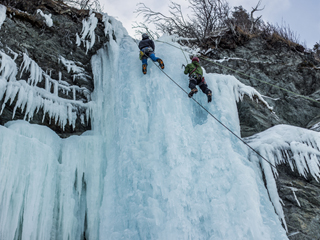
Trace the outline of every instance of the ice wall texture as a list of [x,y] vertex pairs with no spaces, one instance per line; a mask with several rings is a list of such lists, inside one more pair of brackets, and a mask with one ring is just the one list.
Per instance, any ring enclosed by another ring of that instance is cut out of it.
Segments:
[[[270,201],[257,165],[248,161],[248,151],[246,147],[196,105],[149,60],[148,74],[144,76],[141,71],[141,64],[137,57],[137,45],[129,36],[117,36],[117,42],[111,40],[106,50],[102,49],[92,60],[95,82],[93,117],[93,130],[82,135],[61,140],[53,131],[45,127],[29,124],[23,121],[13,122],[0,129],[1,152],[0,157],[0,239],[85,239],[135,239],[288,239]],[[212,104],[206,103],[206,96],[200,92],[194,97],[238,135],[240,134],[236,103],[240,94],[235,92],[239,85],[233,77],[215,74],[204,74],[213,94]],[[187,90],[187,77],[182,73],[181,64],[186,62],[182,52],[164,44],[156,44],[156,54],[163,59],[166,65],[165,71]]]
[[[104,185],[104,195],[101,205],[99,237],[108,236],[108,239],[286,239],[285,234],[270,202],[261,177],[254,172],[259,172],[247,159],[247,149],[225,129],[206,114],[177,87],[149,60],[148,73],[145,77],[141,72],[141,63],[137,60],[137,45],[129,38],[123,38],[121,44],[108,47],[113,51],[105,52],[101,51],[99,56],[93,60],[99,74],[95,77],[97,89],[95,99],[99,116],[94,118],[93,127],[105,137],[107,169]],[[206,79],[213,92],[213,104],[206,103],[206,96],[199,92],[195,98],[239,135],[239,125],[236,106],[235,81],[233,77],[214,74],[205,74]],[[180,67],[185,60],[182,52],[167,45],[157,43],[156,54],[163,59],[166,65],[165,71],[182,86],[187,89],[188,82]]]

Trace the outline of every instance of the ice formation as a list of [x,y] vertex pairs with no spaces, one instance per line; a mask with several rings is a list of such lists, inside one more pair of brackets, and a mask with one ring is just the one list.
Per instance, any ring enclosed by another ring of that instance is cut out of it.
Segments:
[[314,131],[296,127],[285,125],[278,125],[251,137],[246,138],[246,142],[255,149],[271,163],[266,162],[264,159],[260,158],[254,153],[250,154],[250,159],[254,162],[258,163],[262,166],[264,174],[266,175],[266,180],[270,197],[277,212],[285,225],[284,215],[281,204],[281,200],[278,194],[276,186],[275,179],[278,175],[277,169],[273,167],[282,164],[287,164],[291,167],[292,171],[298,171],[300,175],[307,177],[307,173],[311,175],[318,181],[320,176],[320,137],[319,133]]
[[52,27],[53,26],[53,22],[51,18],[51,14],[45,14],[41,11],[43,10],[38,9],[37,12],[39,14],[45,19],[46,24],[48,27]]
[[[46,114],[51,118],[63,129],[68,124],[74,127],[77,117],[76,111],[80,108],[85,109],[86,117],[80,116],[82,122],[87,124],[90,118],[91,108],[93,103],[91,103],[91,92],[84,87],[70,86],[67,82],[63,80],[63,76],[59,72],[59,80],[54,79],[39,67],[37,63],[29,57],[27,53],[19,53],[23,55],[23,61],[20,67],[20,76],[17,76],[18,70],[15,61],[19,54],[14,52],[10,49],[7,50],[15,57],[12,58],[4,52],[0,50],[0,99],[5,98],[1,108],[1,114],[7,103],[12,104],[17,97],[13,113],[14,118],[17,108],[21,108],[25,115],[24,119],[29,121],[33,118],[35,113],[42,109],[44,110],[43,121]],[[81,39],[78,35],[79,46],[82,41],[85,45],[87,51],[95,44],[95,35],[94,31],[98,21],[93,12],[89,17],[83,20],[83,28],[81,34]],[[114,37],[121,39],[127,32],[122,26],[122,24],[106,14],[102,17],[105,25],[105,33],[111,39]],[[59,63],[63,64],[72,75],[74,80],[77,79],[88,80],[88,76],[85,74],[85,70],[79,64],[60,56]],[[73,100],[64,99],[58,96],[59,90],[67,94],[72,91]],[[76,99],[77,91],[86,96],[88,104]],[[50,23],[51,17],[38,10],[39,14],[46,18],[47,24]],[[37,84],[45,80],[45,89],[37,87]],[[0,10],[5,18],[6,8],[0,4]],[[30,76],[26,79],[21,79],[24,72]]]
[[[247,147],[191,100],[154,65],[150,62],[147,76],[141,73],[141,62],[137,60],[137,45],[116,20],[105,17],[106,22],[115,26],[106,25],[106,33],[116,35],[92,59],[95,86],[90,107],[93,130],[86,132],[82,135],[61,139],[47,127],[29,124],[25,121],[12,121],[0,127],[0,211],[0,239],[118,239],[225,239],[269,240],[288,239],[278,216],[283,220],[281,205],[274,183],[277,172],[251,152]],[[303,175],[309,168],[314,178],[319,176],[318,158],[319,146],[319,133],[282,125],[245,140],[276,165],[286,160]],[[213,93],[213,101],[208,105],[205,95],[200,92],[194,97],[231,130],[236,134],[241,135],[236,103],[244,95],[264,101],[260,94],[252,88],[244,85],[231,76],[204,73],[206,80]],[[0,84],[6,87],[8,101],[21,92],[20,106],[32,109],[37,90],[32,90],[30,85],[41,79],[36,66],[26,58],[23,66],[32,76],[29,82],[15,79],[16,69],[14,61],[1,52]],[[157,55],[165,61],[165,72],[187,91],[188,79],[179,69],[185,58],[177,43],[171,42],[178,49],[164,43],[157,43]],[[64,121],[71,109],[61,109],[56,105],[43,105],[52,107],[47,110]],[[263,167],[268,185],[265,189],[259,162]],[[51,97],[43,98],[56,100],[56,95],[46,92]],[[164,36],[163,42],[172,41]],[[62,82],[61,76],[55,83]],[[28,91],[20,91],[22,87]]]
[[6,18],[6,7],[5,6],[0,4],[0,30],[1,28],[1,27]]
[[91,13],[89,17],[87,19],[83,19],[82,23],[83,25],[83,27],[81,33],[80,32],[81,38],[77,33],[77,40],[76,42],[78,46],[80,46],[82,42],[85,47],[87,50],[87,51],[92,48],[95,42],[95,37],[96,39],[95,32],[94,32],[98,22],[98,19],[96,18],[94,13]]
[[[75,87],[71,87],[65,82],[53,79],[40,68],[36,62],[29,58],[27,54],[23,52],[23,61],[20,67],[21,71],[20,79],[23,73],[29,73],[28,79],[24,80],[23,79],[17,80],[17,75],[18,69],[14,60],[8,55],[1,51],[0,52],[0,84],[1,88],[0,93],[0,99],[4,99],[1,109],[1,114],[7,103],[12,104],[15,99],[17,100],[14,107],[13,116],[14,117],[17,108],[21,108],[22,112],[25,114],[24,119],[30,121],[38,110],[43,108],[43,121],[46,114],[56,122],[63,130],[67,124],[75,127],[77,116],[76,112],[79,107],[86,109],[87,117],[86,119],[90,118],[91,107],[91,103],[84,103],[81,101],[75,99],[71,100],[65,99],[58,96],[58,90],[69,92],[73,91],[73,97],[76,91],[86,91],[86,88]],[[45,79],[45,89],[37,87],[36,85]],[[51,94],[50,90],[52,85],[54,86],[54,90]]]
[[312,130],[320,132],[320,122],[316,124],[311,127],[311,131]]

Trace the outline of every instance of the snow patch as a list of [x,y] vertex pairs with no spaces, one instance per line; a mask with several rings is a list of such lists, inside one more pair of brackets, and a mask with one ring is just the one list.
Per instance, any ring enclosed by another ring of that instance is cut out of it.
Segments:
[[310,129],[315,131],[320,132],[320,122],[316,124],[311,127]]
[[48,27],[52,27],[53,26],[53,22],[51,18],[52,15],[50,14],[45,14],[41,11],[43,10],[38,9],[37,12],[39,14],[44,18],[45,18],[45,22]]
[[1,27],[4,22],[6,18],[6,8],[5,6],[0,4],[0,30],[1,28]]

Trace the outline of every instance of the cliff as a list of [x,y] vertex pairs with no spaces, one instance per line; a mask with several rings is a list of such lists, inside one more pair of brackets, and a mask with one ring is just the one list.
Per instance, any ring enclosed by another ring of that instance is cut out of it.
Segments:
[[[261,93],[269,105],[273,107],[274,113],[270,112],[265,106],[246,97],[238,103],[238,110],[242,137],[248,137],[279,124],[286,124],[314,130],[319,132],[320,114],[320,62],[314,53],[305,50],[301,45],[289,42],[279,37],[262,35],[250,36],[238,31],[236,36],[230,31],[223,36],[217,48],[213,41],[201,51],[203,56],[210,59],[202,62],[207,72],[233,75],[242,82],[255,88]],[[288,227],[288,239],[296,240],[319,239],[320,235],[319,227],[320,209],[320,186],[318,181],[309,175],[306,179],[295,172],[287,165],[282,165],[279,169],[279,177],[277,183],[279,195],[283,201],[283,207]]]
[[[91,13],[86,10],[75,9],[56,1],[46,0],[38,1],[33,0],[29,1],[16,1],[12,2],[0,1],[0,3],[6,6],[6,17],[1,27],[0,44],[0,50],[2,54],[2,68],[0,74],[5,78],[4,64],[10,61],[18,70],[11,76],[19,83],[28,82],[28,85],[34,87],[33,99],[40,95],[43,103],[33,107],[38,109],[33,112],[28,111],[28,107],[24,108],[25,103],[15,109],[20,94],[29,94],[25,84],[23,91],[19,85],[20,91],[10,98],[8,95],[14,93],[6,91],[0,103],[3,109],[0,120],[0,124],[4,124],[8,121],[15,119],[26,119],[33,123],[45,125],[57,132],[62,137],[67,137],[74,134],[80,134],[91,128],[88,104],[91,100],[91,93],[94,89],[91,58],[108,40],[109,36],[104,31],[103,16],[98,13]],[[52,104],[68,105],[69,113],[74,117],[68,117],[68,122],[59,124],[57,120],[59,113],[50,112]],[[93,35],[84,33],[84,24],[96,24]],[[92,35],[96,39],[91,39]]]
[[205,50],[204,56],[216,62],[203,62],[204,66],[207,72],[212,72],[233,75],[242,82],[248,85],[255,87],[260,93],[264,95],[267,102],[274,107],[275,115],[265,108],[257,104],[249,99],[245,99],[238,104],[239,117],[241,126],[241,133],[242,137],[247,137],[260,132],[278,124],[287,124],[305,128],[318,130],[317,125],[320,121],[320,105],[319,101],[320,97],[320,61],[314,55],[314,53],[306,51],[302,46],[294,43],[290,43],[284,39],[274,36],[265,36],[262,34],[254,36],[248,36],[238,31],[236,38],[231,31],[223,36],[220,45]]
[[[0,104],[2,108],[0,119],[1,126],[13,119],[25,119],[34,123],[48,126],[62,137],[68,137],[75,134],[79,135],[85,131],[91,129],[90,113],[91,94],[94,88],[91,58],[111,37],[116,38],[113,33],[106,34],[105,23],[113,21],[100,14],[72,8],[59,2],[49,0],[31,1],[0,2],[6,6],[6,17],[0,29],[1,77],[12,83],[3,93]],[[265,96],[265,100],[274,108],[274,112],[246,97],[238,105],[242,137],[251,136],[278,124],[287,124],[319,131],[320,115],[320,80],[320,63],[312,53],[306,51],[299,45],[291,45],[279,38],[269,38],[262,35],[251,37],[238,32],[238,36],[228,33],[224,36],[218,46],[208,44],[202,55],[213,61],[202,63],[207,72],[233,75],[242,82],[255,88]],[[284,209],[289,230],[289,239],[319,239],[319,224],[317,220],[320,216],[319,183],[310,177],[306,179],[291,171],[287,166],[282,166],[278,181],[278,191],[285,204]],[[55,116],[59,114],[50,109],[54,104],[68,108],[69,115],[58,122]],[[91,35],[85,32],[95,23],[96,27]],[[9,72],[4,63],[12,65],[16,72]],[[316,101],[304,98],[290,92],[306,96]]]

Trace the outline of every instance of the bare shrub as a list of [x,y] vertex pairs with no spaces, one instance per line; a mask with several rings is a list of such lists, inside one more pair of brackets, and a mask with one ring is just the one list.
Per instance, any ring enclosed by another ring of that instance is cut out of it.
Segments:
[[[231,10],[227,0],[188,0],[192,15],[185,18],[182,12],[180,5],[172,1],[169,7],[169,15],[167,16],[160,12],[154,11],[148,7],[144,3],[140,3],[136,13],[143,16],[145,23],[149,24],[153,24],[159,32],[171,35],[175,34],[181,37],[186,38],[202,47],[209,46],[208,42],[215,42],[214,46],[217,47],[225,33],[230,29],[235,37],[244,36],[248,39],[262,35],[264,38],[274,42],[283,42],[297,50],[303,52],[306,48],[306,44],[301,44],[299,40],[300,36],[290,28],[290,26],[283,21],[281,25],[268,23],[261,20],[262,16],[254,17],[257,12],[264,10],[264,7],[260,8],[261,0],[249,12],[240,5]],[[145,24],[141,29],[147,29]]]
[[99,12],[102,12],[103,9],[99,1],[100,0],[58,0],[58,2],[62,2],[68,5],[79,9],[92,10]]
[[300,43],[300,36],[290,28],[290,26],[284,22],[283,21],[281,25],[277,24],[265,23],[265,24],[261,26],[261,30],[265,37],[271,39],[269,40],[278,41],[282,41],[289,45],[290,46],[303,45],[305,44]]
[[200,43],[204,42],[205,38],[216,34],[223,28],[227,27],[226,20],[230,13],[230,8],[228,4],[225,0],[189,0],[192,16],[185,19],[181,9],[182,6],[172,1],[169,7],[169,17],[159,12],[154,11],[148,7],[144,3],[140,3],[136,12],[138,15],[142,15],[146,23],[151,23],[155,25],[156,29],[164,33],[172,35],[172,34],[176,34],[181,37],[197,39]]
[[264,8],[259,9],[261,2],[261,0],[260,0],[250,13],[241,6],[236,6],[232,12],[232,17],[228,20],[229,24],[232,28],[236,26],[241,28],[245,33],[250,34],[254,33],[259,32],[262,23],[260,19],[261,19],[262,15],[256,18],[255,19],[253,15],[255,12],[262,11]]
[[318,42],[316,42],[316,43],[313,48],[313,49],[316,59],[320,61],[320,41]]

